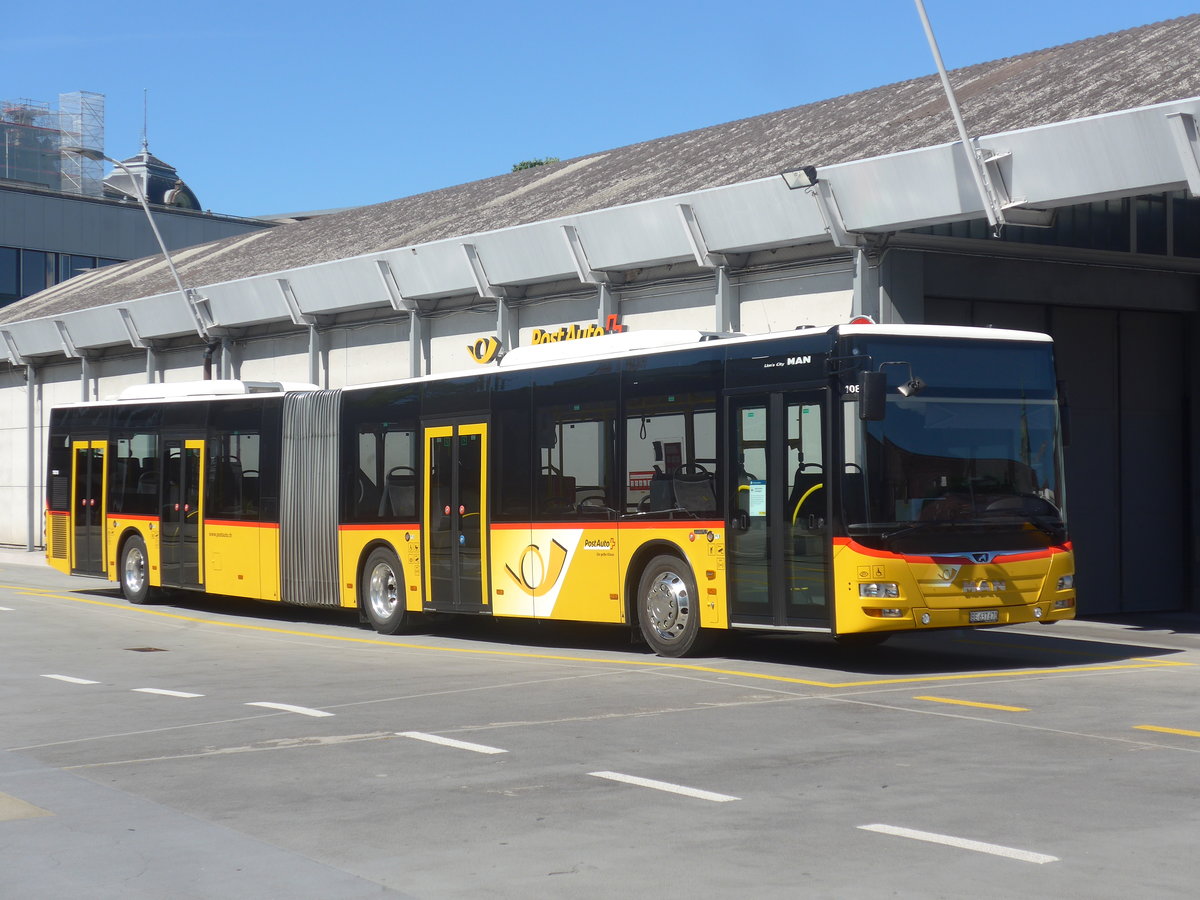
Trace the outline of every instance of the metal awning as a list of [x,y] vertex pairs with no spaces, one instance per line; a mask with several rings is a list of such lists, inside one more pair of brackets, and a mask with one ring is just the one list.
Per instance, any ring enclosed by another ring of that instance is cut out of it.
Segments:
[[[708,258],[831,241],[818,192],[790,191],[781,178],[773,177],[628,205],[214,284],[193,286],[204,299],[215,328],[236,329],[302,320],[374,307],[413,310],[434,299],[495,293],[518,297],[527,286],[696,260],[696,227],[701,231]],[[1200,193],[1200,148],[1197,143],[1200,97],[978,138],[1009,210],[1041,210],[1110,198],[1182,190]],[[825,216],[834,215],[851,238],[985,217],[963,146],[958,142],[821,168],[818,177],[825,187]],[[78,351],[131,344],[133,333],[145,342],[195,335],[195,320],[184,299],[176,292],[3,325],[7,347],[25,359],[63,356],[62,322]]]

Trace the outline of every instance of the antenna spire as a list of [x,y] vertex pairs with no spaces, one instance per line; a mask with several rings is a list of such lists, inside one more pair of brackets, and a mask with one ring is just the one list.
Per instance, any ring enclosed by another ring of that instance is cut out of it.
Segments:
[[148,154],[148,88],[143,88],[143,126],[141,139],[142,151],[143,154]]

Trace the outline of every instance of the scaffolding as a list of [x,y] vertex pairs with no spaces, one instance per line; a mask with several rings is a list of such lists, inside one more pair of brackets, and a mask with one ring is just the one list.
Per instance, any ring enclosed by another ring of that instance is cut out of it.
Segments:
[[0,102],[0,138],[3,144],[0,154],[0,180],[88,196],[102,196],[103,163],[75,154],[62,154],[63,147],[78,147],[104,153],[104,95],[92,92],[77,91],[60,94],[58,111],[45,103],[24,99]]
[[[104,154],[104,127],[105,97],[101,94],[85,90],[59,94],[59,117],[60,147],[76,147]],[[62,178],[61,191],[97,197],[102,195],[103,171],[102,160],[89,158],[75,153],[61,155]]]

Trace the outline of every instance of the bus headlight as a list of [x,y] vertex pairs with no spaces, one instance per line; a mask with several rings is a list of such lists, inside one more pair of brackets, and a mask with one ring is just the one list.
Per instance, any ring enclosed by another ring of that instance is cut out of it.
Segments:
[[1074,608],[1075,604],[1075,598],[1065,598],[1063,599],[1055,599],[1052,604],[1052,609],[1057,610]]
[[870,598],[874,599],[883,598],[898,598],[900,595],[897,583],[883,582],[871,582],[869,583],[859,583],[859,590],[860,598]]
[[1057,584],[1057,590],[1059,591],[1074,590],[1074,577],[1073,573],[1059,577]]

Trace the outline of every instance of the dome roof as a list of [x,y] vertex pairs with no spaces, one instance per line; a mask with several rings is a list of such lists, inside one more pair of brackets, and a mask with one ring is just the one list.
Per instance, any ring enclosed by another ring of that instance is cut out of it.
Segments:
[[137,199],[137,192],[130,177],[136,178],[149,203],[187,209],[200,210],[200,204],[195,194],[180,178],[175,168],[151,154],[144,143],[141,153],[121,161],[128,173],[120,167],[115,168],[104,180],[104,194],[110,197]]

